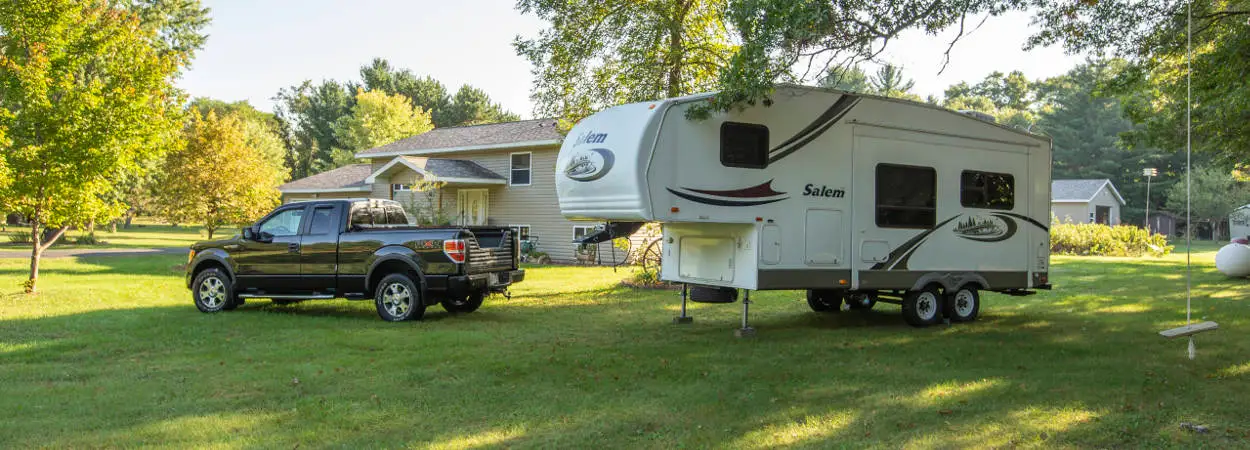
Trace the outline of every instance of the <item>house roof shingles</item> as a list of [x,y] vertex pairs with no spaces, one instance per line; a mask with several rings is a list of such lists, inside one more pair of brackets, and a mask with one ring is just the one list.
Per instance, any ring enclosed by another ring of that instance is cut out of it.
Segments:
[[436,152],[441,150],[501,146],[534,142],[558,142],[563,137],[557,129],[555,119],[534,119],[521,121],[469,126],[438,128],[427,132],[378,147],[358,152],[357,156],[366,157],[373,155],[385,155],[422,152]]
[[428,158],[404,156],[405,159],[437,178],[493,179],[498,180],[506,180],[506,178],[472,161],[464,160],[436,158]]
[[1061,179],[1059,180],[1052,180],[1051,191],[1051,197],[1052,201],[1057,201],[1080,202],[1092,200],[1097,193],[1102,189],[1104,185],[1107,185],[1115,197],[1123,204],[1124,202],[1122,198],[1109,179]]
[[346,190],[356,188],[362,189],[366,187],[364,180],[372,171],[371,164],[352,164],[286,183],[280,186],[278,190],[285,191],[315,189],[320,190],[341,189]]

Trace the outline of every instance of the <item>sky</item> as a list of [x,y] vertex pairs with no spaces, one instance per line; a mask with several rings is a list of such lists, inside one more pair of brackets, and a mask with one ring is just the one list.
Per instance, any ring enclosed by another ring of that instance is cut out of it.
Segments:
[[[212,10],[208,42],[177,84],[194,97],[205,96],[227,101],[246,100],[263,111],[272,111],[272,98],[280,88],[299,84],[304,80],[359,80],[358,69],[376,57],[388,58],[392,65],[440,80],[452,93],[466,82],[483,90],[504,107],[527,118],[532,116],[530,63],[514,52],[511,44],[517,35],[533,37],[546,25],[540,19],[518,13],[513,0],[404,1],[360,0],[350,2],[323,0],[203,0]],[[935,37],[919,32],[906,33],[890,44],[881,58],[905,68],[905,74],[916,81],[913,91],[922,96],[940,95],[948,85],[962,81],[975,82],[994,71],[1022,70],[1030,79],[1061,75],[1084,58],[1066,55],[1059,48],[1048,48],[1025,52],[1020,48],[1031,31],[1027,14],[1016,13],[989,19],[982,27],[966,37],[952,50],[950,66],[939,75],[942,54],[954,31]]]

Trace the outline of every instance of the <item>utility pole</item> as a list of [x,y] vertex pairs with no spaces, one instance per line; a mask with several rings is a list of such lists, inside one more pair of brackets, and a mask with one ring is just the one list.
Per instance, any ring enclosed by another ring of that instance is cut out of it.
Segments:
[[1151,178],[1157,175],[1157,168],[1143,168],[1142,174],[1147,177],[1147,188],[1145,210],[1145,215],[1146,229],[1150,234],[1151,230],[1149,219],[1150,193]]

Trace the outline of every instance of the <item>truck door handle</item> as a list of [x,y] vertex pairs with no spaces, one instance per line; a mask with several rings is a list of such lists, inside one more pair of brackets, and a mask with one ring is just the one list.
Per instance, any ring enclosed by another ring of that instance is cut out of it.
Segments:
[[289,243],[288,245],[288,249],[289,253],[299,253],[300,251],[300,244],[296,243]]

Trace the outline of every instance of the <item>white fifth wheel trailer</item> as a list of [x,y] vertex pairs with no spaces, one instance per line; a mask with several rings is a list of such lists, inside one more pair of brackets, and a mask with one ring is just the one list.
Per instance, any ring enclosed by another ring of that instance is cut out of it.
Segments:
[[691,301],[733,302],[744,289],[743,331],[751,331],[746,321],[750,290],[806,290],[811,308],[820,311],[871,307],[879,300],[901,304],[906,322],[918,326],[977,318],[981,290],[1024,295],[1048,288],[1051,146],[1048,138],[1009,128],[966,114],[916,102],[799,86],[780,86],[768,106],[759,105],[701,120],[687,120],[686,110],[712,98],[707,94],[612,107],[580,121],[562,145],[557,163],[557,190],[562,214],[571,219],[609,222],[592,240],[627,235],[642,222],[661,222],[663,235],[662,279],[687,285]]

